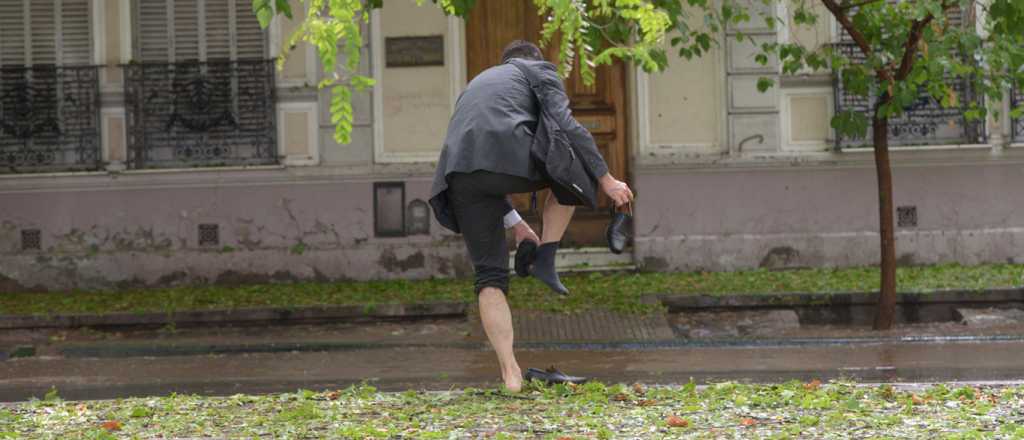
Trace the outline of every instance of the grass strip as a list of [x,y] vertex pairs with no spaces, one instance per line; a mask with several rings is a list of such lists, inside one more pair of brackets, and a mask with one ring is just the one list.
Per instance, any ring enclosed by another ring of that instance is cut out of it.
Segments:
[[69,439],[160,438],[342,438],[346,439],[397,438],[436,439],[465,438],[528,439],[695,438],[750,438],[773,439],[822,438],[978,439],[1024,437],[1019,411],[1024,404],[1024,387],[977,387],[941,384],[913,391],[888,385],[862,386],[847,382],[795,382],[753,385],[727,382],[698,387],[691,383],[676,386],[610,385],[595,382],[580,386],[543,387],[530,383],[518,399],[492,390],[384,393],[364,384],[343,390],[317,392],[306,390],[282,394],[211,397],[188,395],[81,402],[62,401],[54,391],[43,399],[25,403],[0,405],[0,438]]
[[[125,312],[169,312],[193,310],[274,307],[288,308],[324,305],[411,303],[438,301],[474,301],[472,281],[465,279],[430,279],[357,282],[266,284],[231,287],[223,286],[193,286],[115,291],[80,291],[0,294],[0,314],[17,315],[93,314]],[[640,303],[642,295],[658,293],[691,294],[767,294],[789,292],[824,293],[877,291],[879,283],[877,268],[857,268],[774,271],[760,270],[729,272],[639,273],[595,273],[564,276],[565,285],[573,292],[567,299],[550,294],[541,283],[531,279],[514,279],[509,297],[513,308],[560,312],[573,312],[597,307],[625,313],[649,312],[661,306]],[[949,289],[979,290],[1023,286],[1024,282],[1024,265],[994,264],[977,266],[943,265],[899,268],[898,287],[901,292],[924,292]]]

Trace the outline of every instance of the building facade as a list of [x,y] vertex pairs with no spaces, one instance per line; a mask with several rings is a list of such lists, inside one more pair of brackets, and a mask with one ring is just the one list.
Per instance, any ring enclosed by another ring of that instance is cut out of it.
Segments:
[[[502,47],[513,38],[536,39],[540,23],[528,1],[481,0],[469,19],[446,17],[435,6],[387,1],[366,26],[361,72],[378,80],[373,91],[356,95],[353,141],[345,146],[333,141],[327,94],[315,88],[324,73],[309,45],[296,46],[280,71],[272,61],[297,23],[278,17],[266,31],[259,27],[246,0],[0,0],[0,291],[157,286],[199,282],[247,282],[459,276],[470,273],[461,239],[435,224],[425,202],[450,112],[467,79],[497,62]],[[829,71],[779,77],[777,63],[757,64],[752,46],[729,41],[698,60],[671,59],[668,71],[652,75],[622,64],[600,68],[594,85],[567,79],[576,117],[593,132],[614,174],[627,178],[637,193],[631,262],[646,270],[715,270],[866,265],[878,263],[877,196],[872,152],[863,139],[836,139],[828,121],[837,109],[869,107],[845,95]],[[1024,261],[1024,194],[1024,121],[1003,116],[976,124],[924,97],[892,127],[895,193],[899,222],[897,249],[902,264]],[[814,29],[771,28],[756,20],[734,30],[766,42],[796,40],[806,44],[845,44],[832,22],[824,20]],[[580,212],[565,245],[599,247],[608,206]],[[755,83],[762,76],[774,77],[778,86],[759,94]],[[958,89],[962,103],[975,98],[965,85]],[[1004,108],[1024,102],[1018,90]],[[788,17],[783,5],[765,11]]]

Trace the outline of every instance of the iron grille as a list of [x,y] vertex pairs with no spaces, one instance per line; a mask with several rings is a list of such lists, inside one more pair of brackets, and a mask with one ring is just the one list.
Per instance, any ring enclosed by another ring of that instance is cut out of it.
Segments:
[[[961,78],[948,79],[957,95],[960,106],[945,108],[922,87],[918,99],[911,105],[905,108],[902,116],[889,118],[889,145],[896,147],[902,146],[985,143],[985,134],[982,120],[968,121],[964,114],[969,108],[971,102],[983,105],[982,96],[975,91],[969,79]],[[872,119],[876,100],[873,93],[867,98],[847,93],[843,86],[841,75],[837,75],[835,89],[835,108],[837,113],[851,110],[864,113],[868,120]],[[838,149],[870,145],[871,141],[869,137],[858,137],[854,138],[841,136],[836,139]],[[841,43],[835,47],[854,62],[861,62],[864,58],[858,47],[852,44]]]
[[138,63],[125,66],[128,133],[128,167],[132,169],[206,167],[274,164],[278,161],[275,124],[274,67],[272,59],[218,62]]
[[0,68],[0,174],[12,173],[96,170],[101,165],[98,67],[93,66],[65,67],[47,66],[7,66]]
[[[945,108],[922,88],[916,102],[905,109],[902,116],[889,119],[889,145],[896,147],[903,146],[982,143],[986,140],[983,121],[967,121],[964,115],[971,102],[983,105],[983,97],[977,93],[969,80],[949,78],[960,103],[959,107]],[[853,110],[864,113],[871,121],[876,100],[849,94],[844,90],[841,77],[837,75],[837,81],[835,87],[835,108],[837,113],[844,111]],[[841,30],[841,42],[836,45],[836,49],[855,63],[863,62],[866,58],[846,31]],[[973,5],[963,9],[955,8],[949,11],[947,16],[950,26],[960,27],[973,25],[975,18],[973,13],[964,14],[963,11],[973,11]],[[845,148],[871,145],[869,129],[867,136],[856,138],[836,137],[837,148]],[[887,0],[891,5],[899,2],[895,0]],[[850,14],[854,14],[857,8],[852,8]]]
[[[1014,142],[1024,142],[1024,116],[1016,119],[1012,122],[1012,133]],[[1013,89],[1011,97],[1011,109],[1015,109],[1024,106],[1024,83]]]

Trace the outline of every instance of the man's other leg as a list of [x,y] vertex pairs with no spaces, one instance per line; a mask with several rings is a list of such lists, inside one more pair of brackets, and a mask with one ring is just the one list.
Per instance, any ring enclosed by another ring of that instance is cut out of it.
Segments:
[[510,391],[520,391],[522,383],[521,371],[513,352],[513,330],[510,310],[505,297],[508,290],[509,276],[508,255],[503,218],[508,211],[508,205],[503,194],[493,194],[483,191],[480,174],[453,174],[450,187],[455,215],[475,269],[475,287],[478,297],[482,325],[497,355],[503,381]]
[[553,192],[549,192],[545,202],[544,209],[542,214],[543,220],[541,239],[541,244],[548,243],[555,243],[560,242],[574,214],[575,206],[568,206],[559,204]]
[[504,292],[497,288],[491,287],[486,287],[480,290],[478,297],[481,321],[486,334],[497,355],[503,380],[507,389],[513,392],[521,391],[522,381],[522,373],[513,352],[514,338],[511,314]]

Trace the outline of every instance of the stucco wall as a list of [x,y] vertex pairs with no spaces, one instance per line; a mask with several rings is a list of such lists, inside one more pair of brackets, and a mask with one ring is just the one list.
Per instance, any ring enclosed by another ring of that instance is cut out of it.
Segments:
[[[96,288],[168,285],[199,282],[247,282],[395,278],[466,275],[468,270],[461,241],[433,223],[430,234],[393,238],[374,237],[372,180],[355,177],[327,177],[299,176],[285,170],[232,172],[209,172],[201,176],[152,175],[82,178],[78,189],[60,188],[45,189],[46,183],[28,184],[16,190],[9,181],[0,196],[0,258],[0,291],[33,289]],[[198,244],[198,225],[212,223],[220,225],[220,245],[204,247]],[[42,233],[42,250],[21,250],[21,230],[38,228]],[[429,180],[407,179],[406,201],[427,198]],[[400,176],[378,176],[377,180],[404,180]]]
[[[877,264],[879,258],[877,200],[874,168],[867,163],[821,166],[791,166],[702,169],[642,170],[637,173],[636,186],[644,200],[636,204],[636,260],[649,270],[729,270],[759,267],[833,267]],[[1012,189],[1024,187],[1024,164],[979,160],[973,163],[916,165],[911,161],[902,161],[894,168],[895,206],[917,206],[918,226],[898,229],[897,254],[903,264],[950,262],[973,264],[985,262],[1024,262],[1024,193]]]

